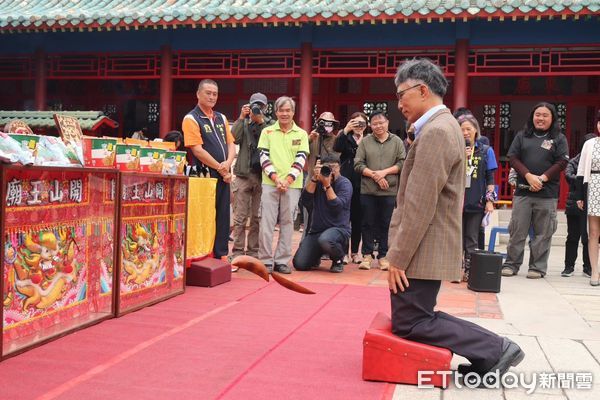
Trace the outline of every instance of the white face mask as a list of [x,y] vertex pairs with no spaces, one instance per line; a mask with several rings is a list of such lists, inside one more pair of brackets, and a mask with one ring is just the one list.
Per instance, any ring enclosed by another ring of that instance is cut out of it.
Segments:
[[334,129],[333,126],[326,126],[328,127],[324,127],[324,129],[327,133],[331,133],[333,130]]

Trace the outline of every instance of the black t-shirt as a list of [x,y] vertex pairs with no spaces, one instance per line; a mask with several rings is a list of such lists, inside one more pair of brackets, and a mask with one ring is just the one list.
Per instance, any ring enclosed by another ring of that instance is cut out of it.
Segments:
[[[561,160],[568,160],[568,147],[566,137],[561,133],[555,139],[549,138],[549,134],[542,137],[538,137],[534,134],[526,137],[522,131],[515,138],[512,143],[508,152],[508,157],[516,156],[528,169],[530,173],[537,175],[541,175],[557,162]],[[558,198],[559,194],[560,176],[556,176],[543,184],[543,188],[538,192],[533,192],[526,189],[521,189],[517,188],[515,195],[547,198]],[[517,185],[521,184],[528,185],[524,177],[518,174],[517,181]]]

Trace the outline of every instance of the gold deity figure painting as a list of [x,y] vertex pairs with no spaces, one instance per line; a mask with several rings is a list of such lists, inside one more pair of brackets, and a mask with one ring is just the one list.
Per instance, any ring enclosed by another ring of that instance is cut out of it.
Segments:
[[4,283],[3,305],[6,310],[24,313],[47,310],[53,308],[62,307],[85,298],[85,280],[81,280],[84,267],[83,256],[77,242],[78,229],[64,227],[54,230],[44,230],[37,232],[30,232],[7,235],[4,257],[5,270]]
[[122,268],[122,290],[131,291],[155,285],[165,281],[165,256],[161,252],[161,245],[160,241],[163,236],[158,233],[158,224],[148,224],[136,223],[125,227],[121,248],[122,254],[122,258],[121,262]]

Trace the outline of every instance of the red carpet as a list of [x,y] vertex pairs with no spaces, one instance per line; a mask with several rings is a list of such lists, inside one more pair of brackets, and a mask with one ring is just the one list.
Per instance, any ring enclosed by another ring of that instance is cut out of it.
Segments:
[[275,284],[265,284],[253,280],[235,279],[230,283],[210,289],[188,288],[186,294],[117,319],[107,321],[0,363],[0,398],[31,399],[168,399],[375,399],[390,398],[391,386],[381,383],[365,382],[361,380],[362,335],[377,311],[389,312],[388,291],[384,288],[306,283],[318,295],[306,296],[288,291]]

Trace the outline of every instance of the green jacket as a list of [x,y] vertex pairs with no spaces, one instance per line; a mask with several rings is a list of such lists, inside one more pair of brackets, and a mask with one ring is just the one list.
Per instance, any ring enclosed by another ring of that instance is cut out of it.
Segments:
[[256,149],[260,135],[260,134],[265,127],[272,125],[275,121],[264,115],[264,124],[257,124],[248,119],[236,120],[231,129],[235,144],[239,145],[239,149],[236,162],[234,168],[234,175],[242,177],[248,177],[251,173],[260,176],[262,172],[259,167],[257,171],[252,171],[251,166],[251,158],[252,152]]
[[[398,189],[398,182],[403,163],[406,157],[404,145],[401,139],[396,135],[389,133],[387,138],[383,143],[379,142],[373,134],[367,135],[359,144],[354,161],[355,171],[361,175],[361,194],[381,196],[396,196]],[[388,190],[382,190],[376,182],[369,177],[362,176],[364,169],[379,170],[385,169],[394,165],[398,165],[399,170],[398,174],[388,174],[385,178],[389,184]]]

